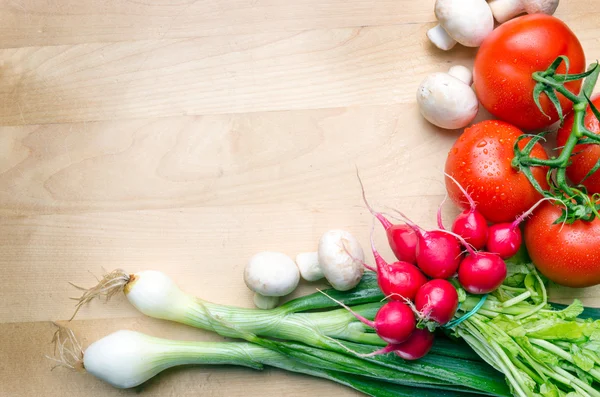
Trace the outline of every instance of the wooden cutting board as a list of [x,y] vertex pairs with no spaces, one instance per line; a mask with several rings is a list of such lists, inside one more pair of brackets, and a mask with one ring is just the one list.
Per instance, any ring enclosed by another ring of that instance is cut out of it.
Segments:
[[[118,391],[88,375],[53,368],[44,355],[52,355],[53,322],[69,319],[77,292],[68,282],[89,286],[105,271],[120,267],[130,272],[153,268],[169,273],[183,289],[211,301],[251,307],[251,295],[241,279],[246,260],[256,251],[277,250],[291,254],[314,249],[320,234],[331,228],[347,228],[366,244],[372,220],[361,202],[355,171],[358,166],[373,205],[401,208],[420,224],[433,227],[435,210],[445,194],[441,174],[446,153],[460,132],[435,129],[420,117],[414,99],[417,86],[428,73],[446,70],[452,64],[472,65],[475,50],[458,47],[448,53],[434,49],[424,34],[434,23],[433,0],[329,0],[268,0],[138,1],[118,0],[6,0],[0,1],[0,336],[0,396],[187,396],[295,396],[300,394],[350,396],[358,393],[329,382],[275,370],[256,371],[236,368],[195,367],[170,370],[136,390]],[[85,307],[70,325],[84,346],[118,329],[133,329],[172,339],[220,340],[213,334],[143,317],[120,296],[105,304],[97,301]],[[562,3],[556,15],[566,21],[580,38],[590,61],[600,56],[600,2],[571,0]],[[578,295],[589,305],[600,305],[600,288],[554,291],[554,296],[567,301]],[[304,283],[295,295],[313,292],[319,284]],[[444,215],[448,218],[457,211],[447,204]],[[376,242],[383,248],[386,240],[379,232]]]

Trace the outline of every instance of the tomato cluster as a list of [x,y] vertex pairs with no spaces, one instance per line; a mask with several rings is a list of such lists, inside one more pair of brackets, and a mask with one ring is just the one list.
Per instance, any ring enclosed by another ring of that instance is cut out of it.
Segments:
[[[483,107],[498,119],[481,122],[465,129],[448,153],[445,171],[469,192],[484,218],[491,223],[513,221],[543,197],[540,191],[548,191],[548,166],[528,166],[531,175],[528,179],[519,163],[515,163],[515,147],[523,151],[530,138],[523,139],[525,131],[549,129],[559,118],[559,114],[549,95],[536,93],[536,82],[531,75],[547,71],[556,59],[562,56],[567,57],[569,62],[563,62],[553,71],[558,75],[583,73],[586,67],[583,49],[575,34],[560,20],[548,15],[535,14],[516,18],[498,27],[485,39],[476,56],[473,73],[475,91]],[[574,287],[584,287],[600,283],[600,219],[592,215],[586,219],[575,218],[565,222],[564,210],[557,203],[547,202],[538,207],[524,224],[523,235],[530,257],[542,274],[558,284]],[[600,194],[600,171],[596,171],[600,156],[600,144],[581,144],[575,146],[566,173],[572,184],[588,194],[593,205],[598,200],[594,194]],[[574,124],[572,113],[565,118],[557,136],[556,157],[569,138]],[[465,208],[468,202],[456,183],[447,178],[446,185],[450,197],[458,205]],[[588,130],[600,135],[600,121],[588,106],[584,122]],[[565,115],[574,108],[566,92],[557,94],[557,102]],[[549,160],[543,146],[536,142],[529,155],[534,159]],[[581,79],[564,82],[564,88],[577,96],[582,86]],[[593,102],[600,109],[600,97]],[[564,193],[563,200],[572,200],[569,195]]]

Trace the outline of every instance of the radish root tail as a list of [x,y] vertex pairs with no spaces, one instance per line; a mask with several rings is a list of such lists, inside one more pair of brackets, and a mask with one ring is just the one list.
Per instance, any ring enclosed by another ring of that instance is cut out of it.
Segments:
[[90,288],[84,288],[71,283],[72,286],[83,292],[79,298],[70,298],[77,301],[74,315],[68,320],[71,321],[82,307],[96,298],[102,298],[107,302],[115,295],[124,290],[125,286],[129,283],[133,276],[126,273],[122,269],[117,269],[107,274],[99,280],[98,284]]
[[55,323],[53,323],[57,328],[53,336],[51,343],[54,343],[54,357],[46,356],[46,358],[54,362],[55,364],[52,370],[58,367],[63,367],[78,372],[84,372],[85,370],[83,363],[83,355],[84,353],[81,345],[75,336],[74,332],[68,328]]

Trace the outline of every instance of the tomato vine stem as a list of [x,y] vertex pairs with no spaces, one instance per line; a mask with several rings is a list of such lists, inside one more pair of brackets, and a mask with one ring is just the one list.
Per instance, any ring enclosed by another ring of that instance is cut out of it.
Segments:
[[[587,220],[592,220],[596,217],[600,217],[600,203],[597,198],[589,196],[584,186],[571,187],[565,175],[575,148],[578,144],[600,144],[600,136],[585,127],[585,117],[587,106],[591,104],[589,97],[600,75],[600,66],[597,62],[591,65],[586,72],[578,74],[556,74],[557,69],[563,61],[568,68],[569,61],[567,57],[559,56],[550,66],[547,70],[533,73],[532,77],[537,83],[533,93],[535,102],[542,113],[546,114],[540,103],[540,96],[544,93],[555,107],[561,121],[563,121],[563,112],[556,94],[560,94],[573,103],[573,126],[569,136],[559,156],[548,159],[542,159],[530,156],[534,145],[545,137],[546,131],[535,135],[522,150],[519,146],[520,141],[529,135],[523,135],[514,145],[515,156],[512,163],[514,167],[522,172],[536,190],[545,197],[557,199],[564,207],[563,214],[556,222],[573,222],[578,219]],[[531,167],[548,167],[547,179],[550,186],[549,190],[544,190],[532,174]],[[584,80],[581,91],[579,95],[574,94],[565,87],[565,83],[578,80]],[[595,112],[596,117],[600,119]]]

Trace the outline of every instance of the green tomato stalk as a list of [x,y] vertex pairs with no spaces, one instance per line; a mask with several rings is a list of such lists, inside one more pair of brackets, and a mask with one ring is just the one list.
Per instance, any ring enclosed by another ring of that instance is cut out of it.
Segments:
[[[544,112],[540,102],[540,95],[545,94],[553,104],[562,122],[564,115],[557,94],[559,93],[573,103],[573,113],[574,121],[572,129],[560,155],[546,160],[532,157],[531,153],[535,144],[544,138],[545,132],[533,136],[523,149],[519,149],[519,141],[531,135],[524,135],[516,142],[514,148],[515,156],[513,160],[513,166],[523,172],[530,182],[544,197],[553,198],[559,200],[565,208],[563,216],[558,219],[557,223],[566,222],[571,223],[577,220],[591,221],[596,217],[600,217],[600,202],[594,197],[589,196],[584,186],[573,187],[567,182],[566,171],[575,147],[579,144],[600,144],[600,136],[589,130],[585,125],[584,121],[587,105],[591,108],[595,116],[600,120],[600,112],[594,105],[590,99],[600,73],[600,65],[596,63],[592,64],[585,73],[577,74],[557,74],[556,70],[564,61],[568,71],[569,62],[567,57],[559,56],[546,71],[533,73],[532,77],[537,83],[534,90],[534,100],[540,110]],[[531,170],[531,166],[542,166],[549,167],[547,178],[550,188],[545,191],[533,176]],[[580,94],[576,95],[565,88],[564,83],[584,79]],[[599,160],[584,179],[590,176],[600,168]]]

